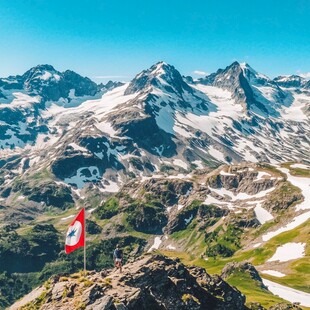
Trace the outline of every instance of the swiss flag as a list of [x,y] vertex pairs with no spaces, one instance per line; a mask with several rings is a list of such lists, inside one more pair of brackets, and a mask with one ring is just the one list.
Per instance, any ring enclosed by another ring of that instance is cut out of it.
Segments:
[[83,208],[76,217],[72,223],[71,223],[67,232],[65,244],[65,250],[66,254],[68,254],[80,247],[84,247],[85,245],[85,209]]

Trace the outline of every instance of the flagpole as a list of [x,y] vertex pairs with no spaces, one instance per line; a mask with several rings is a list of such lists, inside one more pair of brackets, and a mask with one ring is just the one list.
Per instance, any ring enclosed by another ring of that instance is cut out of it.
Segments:
[[86,276],[86,211],[84,207],[84,276]]

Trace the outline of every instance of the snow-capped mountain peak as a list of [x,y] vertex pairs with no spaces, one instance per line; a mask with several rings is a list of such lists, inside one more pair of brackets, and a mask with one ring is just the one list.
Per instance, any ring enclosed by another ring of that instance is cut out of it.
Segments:
[[306,79],[303,78],[303,77],[296,75],[282,75],[282,76],[275,77],[273,81],[277,83],[280,86],[286,88],[296,88],[303,87],[306,83]]
[[171,93],[175,92],[180,95],[185,91],[192,92],[191,88],[183,79],[180,73],[173,66],[161,61],[155,64],[148,69],[143,71],[136,76],[129,85],[125,93],[126,94],[130,94],[137,93],[143,91],[148,91],[152,88],[157,88]]
[[248,80],[251,84],[265,85],[268,83],[272,82],[266,75],[259,73],[254,69],[247,63],[243,62],[244,63],[240,63],[240,66],[244,75]]
[[[49,147],[50,156],[46,157],[42,150],[42,163],[53,167],[53,174],[59,179],[70,184],[77,184],[71,180],[82,179],[81,187],[88,181],[112,179],[115,184],[124,180],[128,172],[144,176],[160,170],[162,165],[178,166],[188,170],[192,163],[200,167],[204,166],[203,162],[213,165],[218,162],[239,162],[243,160],[273,162],[306,159],[309,142],[306,133],[309,127],[306,121],[310,99],[310,95],[304,88],[296,90],[280,88],[277,83],[260,74],[248,65],[236,62],[198,81],[192,81],[183,77],[175,67],[164,62],[159,62],[138,74],[130,83],[123,85],[111,82],[106,85],[97,85],[89,79],[69,70],[61,73],[50,66],[39,66],[28,70],[27,80],[32,89],[25,87],[21,76],[0,79],[0,147],[5,151],[19,147],[29,149],[29,158],[37,157],[36,153],[44,146]],[[92,173],[96,170],[96,177],[82,178],[81,174],[88,166]],[[42,79],[48,73],[61,76],[58,82],[54,78]],[[74,163],[71,168],[66,170],[67,162]],[[18,92],[16,86],[19,82],[20,87]]]

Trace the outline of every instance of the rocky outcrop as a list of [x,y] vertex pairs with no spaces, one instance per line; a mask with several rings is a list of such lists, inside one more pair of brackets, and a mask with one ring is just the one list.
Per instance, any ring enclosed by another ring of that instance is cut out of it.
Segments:
[[202,204],[202,202],[198,201],[194,201],[192,204],[184,208],[181,212],[177,213],[175,217],[172,218],[165,229],[165,230],[169,235],[177,231],[184,230],[189,224],[195,218],[198,224],[198,229],[201,230],[205,229],[209,226],[211,226],[215,223],[221,218],[229,213],[228,210],[222,209],[215,206]]
[[298,202],[302,201],[304,199],[300,189],[286,181],[282,183],[281,183],[274,192],[272,192],[268,200],[264,202],[264,205],[263,205],[266,209],[274,212],[278,212],[282,210],[285,210],[293,206]]
[[71,194],[71,190],[67,187],[61,184],[57,184],[56,182],[47,180],[39,184],[34,184],[20,181],[15,184],[12,190],[15,192],[20,191],[24,195],[28,197],[28,199],[34,201],[38,203],[44,203],[48,206],[53,206],[61,209],[65,209],[68,207],[72,206],[74,202]]
[[[34,298],[29,302],[31,294],[24,299],[28,302],[23,309],[29,309],[35,305],[43,310],[62,309],[112,310],[121,309],[135,310],[150,309],[158,310],[165,309],[169,310],[182,309],[222,309],[247,309],[245,305],[245,297],[237,289],[232,287],[219,276],[210,276],[204,269],[196,267],[188,268],[177,260],[173,260],[159,255],[154,256],[146,256],[137,261],[125,265],[123,273],[111,270],[106,270],[101,273],[89,272],[85,278],[81,273],[71,276],[56,276],[50,279],[46,284],[38,298],[38,294],[33,294]],[[24,302],[20,301],[17,305],[21,306]],[[18,309],[13,305],[10,309]]]
[[209,178],[207,182],[211,188],[224,188],[233,191],[246,193],[250,195],[258,194],[258,192],[266,190],[273,187],[277,183],[276,179],[267,178],[263,179],[258,179],[258,172],[255,167],[253,168],[248,168],[241,169],[237,166],[232,166],[229,173],[223,174],[216,174]]
[[286,88],[298,88],[303,86],[306,84],[306,80],[303,78],[297,75],[291,75],[289,76],[279,76],[273,79],[273,81],[277,83],[280,86]]
[[249,274],[252,279],[258,282],[259,282],[261,287],[267,289],[265,285],[263,283],[262,279],[259,274],[255,267],[249,262],[232,262],[227,264],[226,264],[222,271],[221,275],[223,279],[227,279],[230,276],[237,272],[240,272]]
[[269,310],[301,310],[303,309],[296,304],[280,303],[278,304],[277,304],[269,308]]

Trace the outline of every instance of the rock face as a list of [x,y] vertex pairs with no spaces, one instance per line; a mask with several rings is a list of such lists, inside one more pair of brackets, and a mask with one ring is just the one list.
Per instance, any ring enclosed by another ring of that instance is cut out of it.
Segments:
[[[26,309],[36,304],[43,310],[56,309],[78,309],[107,310],[126,309],[130,310],[141,309],[167,310],[184,309],[230,309],[245,309],[245,297],[239,291],[228,284],[220,277],[207,274],[204,269],[196,267],[187,268],[177,260],[169,259],[163,256],[145,256],[137,261],[125,265],[123,273],[111,270],[100,273],[90,272],[85,278],[81,275],[70,277],[53,277],[46,285],[39,299],[37,294],[33,294],[34,298],[26,305]],[[25,297],[26,302],[29,302],[31,294]],[[22,305],[23,301],[19,301],[18,306]],[[18,309],[13,305],[10,309]]]
[[275,78],[274,79],[273,81],[277,83],[280,86],[286,88],[297,88],[302,87],[306,85],[306,80],[303,78],[297,75],[292,75],[288,76],[279,76]]
[[94,96],[99,90],[98,85],[86,77],[83,77],[76,73],[70,70],[63,72],[57,71],[53,66],[45,64],[47,65],[39,65],[30,69],[21,76],[10,77],[6,79],[1,79],[0,85],[3,84],[3,89],[12,89],[25,90],[29,95],[33,94],[40,95],[45,100],[50,100],[57,101],[61,98],[67,98],[71,89],[72,89],[75,96]]

